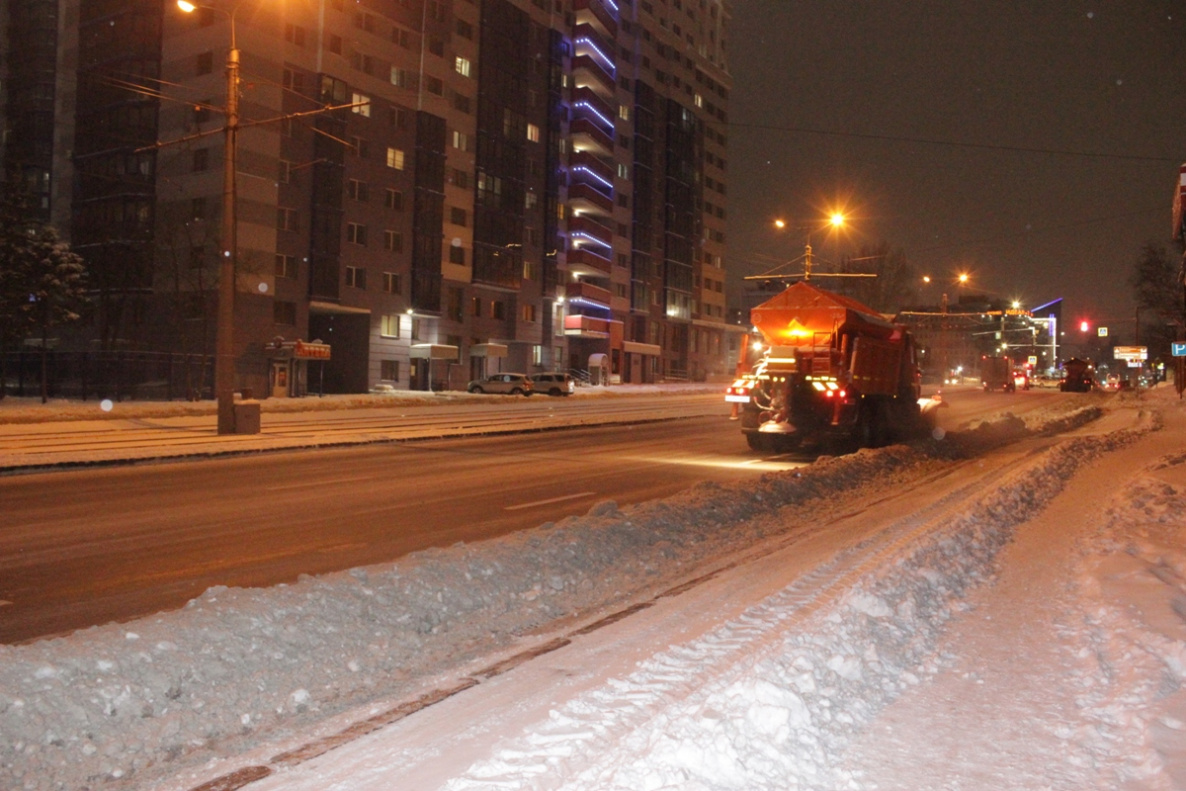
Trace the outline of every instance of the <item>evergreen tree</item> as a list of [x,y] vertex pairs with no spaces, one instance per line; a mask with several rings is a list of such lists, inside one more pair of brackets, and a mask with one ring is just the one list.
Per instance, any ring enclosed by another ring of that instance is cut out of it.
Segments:
[[[0,201],[0,352],[31,337],[40,337],[42,366],[41,387],[43,403],[47,398],[46,359],[50,328],[77,320],[88,299],[86,291],[86,270],[81,257],[71,251],[68,244],[61,241],[53,228],[38,221],[30,210],[29,195],[15,186],[20,182],[10,177]],[[5,395],[4,354],[0,353],[0,399]]]

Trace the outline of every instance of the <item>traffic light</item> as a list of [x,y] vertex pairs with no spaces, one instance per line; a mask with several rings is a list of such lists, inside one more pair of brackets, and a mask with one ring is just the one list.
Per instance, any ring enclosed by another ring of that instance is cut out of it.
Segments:
[[1084,320],[1080,322],[1080,331],[1085,333],[1089,331],[1090,325],[1088,321]]

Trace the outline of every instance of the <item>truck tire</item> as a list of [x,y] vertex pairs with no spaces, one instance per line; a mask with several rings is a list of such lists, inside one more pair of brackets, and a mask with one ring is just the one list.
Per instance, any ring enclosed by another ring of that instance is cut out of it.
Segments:
[[886,442],[886,422],[884,410],[878,402],[866,400],[862,406],[856,430],[857,447],[874,448],[883,446]]
[[762,452],[769,452],[772,448],[767,436],[759,433],[746,433],[747,444],[751,450]]
[[782,453],[788,453],[798,449],[801,443],[801,439],[796,435],[775,435],[773,444],[775,452]]

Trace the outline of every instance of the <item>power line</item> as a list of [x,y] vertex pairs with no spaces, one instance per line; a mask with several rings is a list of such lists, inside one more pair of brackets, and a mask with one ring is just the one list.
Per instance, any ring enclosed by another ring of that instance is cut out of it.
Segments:
[[768,131],[893,142],[903,142],[957,148],[1065,156],[1070,157],[1179,164],[1181,158],[1111,153],[984,143],[979,143],[895,135],[864,133],[791,126],[783,126],[730,122],[729,126],[734,129],[750,129],[762,131]]

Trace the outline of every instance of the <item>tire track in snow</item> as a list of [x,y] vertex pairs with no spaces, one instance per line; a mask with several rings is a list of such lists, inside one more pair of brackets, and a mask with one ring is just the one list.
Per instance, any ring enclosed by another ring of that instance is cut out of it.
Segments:
[[[1045,440],[1019,454],[995,458],[996,466],[982,473],[976,480],[960,485],[915,514],[899,520],[800,577],[778,593],[707,634],[644,660],[630,676],[610,682],[551,711],[549,720],[539,724],[487,760],[479,762],[444,786],[451,791],[472,791],[495,788],[597,788],[617,769],[614,748],[650,723],[674,719],[667,713],[701,697],[709,679],[728,678],[781,649],[787,633],[838,607],[861,579],[874,573],[929,535],[942,532],[954,519],[992,499],[1001,488],[1017,485],[1033,468],[1042,466],[1054,443]],[[787,548],[804,538],[798,532],[731,565],[736,568]],[[820,530],[842,521],[852,514],[830,520]],[[548,781],[564,777],[568,782],[558,786]],[[588,762],[588,756],[615,756]]]

